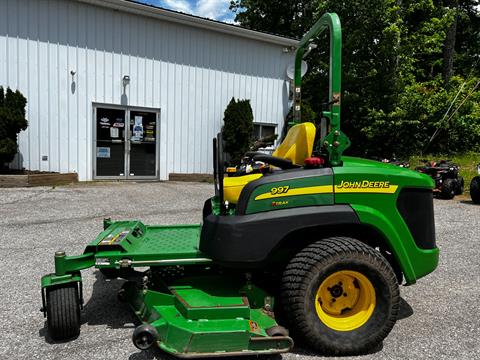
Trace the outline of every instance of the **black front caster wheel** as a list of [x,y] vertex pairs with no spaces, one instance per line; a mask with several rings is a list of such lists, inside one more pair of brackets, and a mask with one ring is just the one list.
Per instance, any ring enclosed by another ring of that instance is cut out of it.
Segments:
[[79,335],[80,331],[80,305],[78,293],[78,287],[77,283],[72,283],[61,287],[47,289],[46,295],[47,305],[47,323],[50,336],[55,340],[65,340],[73,338]]
[[158,332],[154,327],[149,324],[142,324],[135,329],[132,338],[133,343],[137,348],[141,350],[145,350],[149,348],[157,341],[158,337]]

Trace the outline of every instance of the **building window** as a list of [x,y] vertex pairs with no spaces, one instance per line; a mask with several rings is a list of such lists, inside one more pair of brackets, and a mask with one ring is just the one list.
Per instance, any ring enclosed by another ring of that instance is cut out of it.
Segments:
[[254,126],[253,137],[255,141],[262,139],[269,138],[276,134],[276,129],[277,125],[276,124],[272,124],[254,123]]

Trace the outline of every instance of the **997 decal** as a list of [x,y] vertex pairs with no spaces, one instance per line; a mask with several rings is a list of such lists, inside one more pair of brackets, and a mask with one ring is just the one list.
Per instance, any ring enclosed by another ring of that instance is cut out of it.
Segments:
[[265,189],[266,192],[257,195],[255,198],[256,201],[274,198],[279,198],[295,196],[308,195],[312,195],[333,194],[333,185],[329,185],[322,185],[301,187],[295,188],[297,187],[292,188],[288,185],[278,186],[270,188],[269,190]]
[[290,187],[291,186],[286,185],[285,186],[281,186],[272,188],[270,191],[271,195],[277,195],[287,193]]

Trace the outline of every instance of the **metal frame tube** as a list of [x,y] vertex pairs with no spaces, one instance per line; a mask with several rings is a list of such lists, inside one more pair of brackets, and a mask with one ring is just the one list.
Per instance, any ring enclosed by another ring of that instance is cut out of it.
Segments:
[[330,164],[334,166],[341,165],[341,156],[343,152],[350,144],[349,140],[340,130],[341,83],[341,71],[342,39],[341,24],[338,15],[334,13],[325,13],[301,39],[298,46],[295,57],[294,88],[294,123],[301,123],[301,85],[302,81],[301,70],[301,63],[305,52],[312,40],[316,38],[325,31],[329,29],[330,37],[329,86],[329,101],[330,107],[329,111],[323,112],[323,116],[330,120],[330,133],[325,136],[321,141],[329,154],[329,158]]

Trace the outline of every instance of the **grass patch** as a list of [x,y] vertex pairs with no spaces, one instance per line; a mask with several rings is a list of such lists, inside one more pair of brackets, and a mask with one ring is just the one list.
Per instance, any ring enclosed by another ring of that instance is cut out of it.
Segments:
[[439,155],[417,156],[412,156],[409,160],[411,169],[415,169],[415,167],[423,165],[422,159],[435,160],[450,160],[460,166],[460,175],[464,178],[465,182],[465,191],[468,192],[470,184],[472,178],[478,175],[477,166],[480,162],[480,154],[476,153],[466,153],[468,154],[452,155]]

